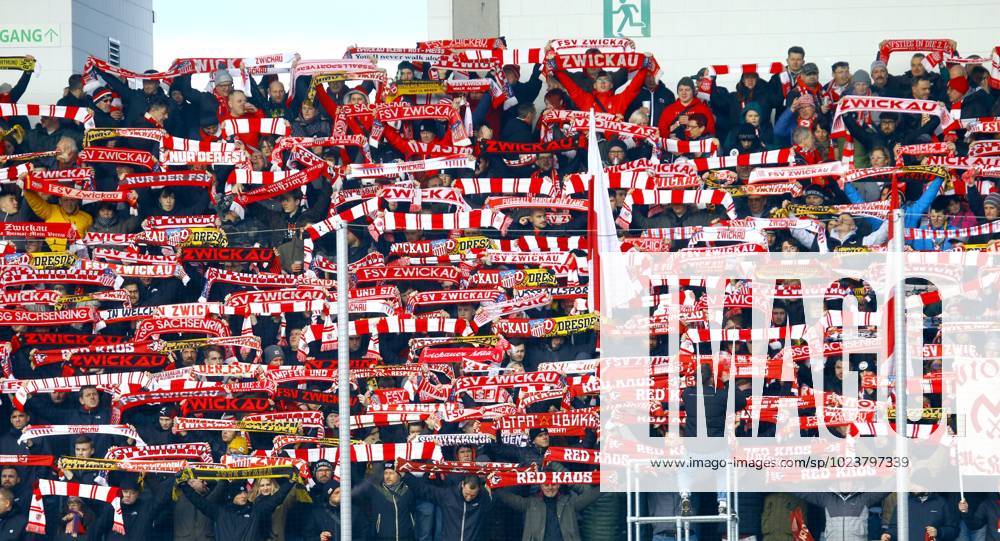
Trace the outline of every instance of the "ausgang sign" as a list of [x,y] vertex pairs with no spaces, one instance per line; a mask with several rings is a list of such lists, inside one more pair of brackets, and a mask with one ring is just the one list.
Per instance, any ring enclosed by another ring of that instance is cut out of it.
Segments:
[[56,47],[61,45],[61,36],[58,27],[54,25],[0,25],[0,48],[43,47]]

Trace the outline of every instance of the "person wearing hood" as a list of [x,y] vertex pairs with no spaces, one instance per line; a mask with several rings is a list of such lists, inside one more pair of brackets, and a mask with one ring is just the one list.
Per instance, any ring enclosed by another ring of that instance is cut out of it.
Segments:
[[805,94],[795,99],[775,122],[774,132],[775,140],[780,147],[791,141],[793,131],[797,128],[806,128],[811,132],[817,124],[825,123],[825,118],[818,113],[816,98],[811,94]]
[[[16,184],[7,183],[0,187],[0,222],[21,222],[36,221],[37,218],[25,200]],[[23,251],[25,243],[23,238],[5,238],[0,235],[0,240],[6,240],[13,243],[17,247],[18,251]]]
[[689,77],[684,77],[677,83],[677,100],[664,110],[657,124],[661,137],[669,137],[674,136],[680,138],[688,127],[689,116],[698,112],[706,117],[706,133],[715,134],[715,118],[710,108],[695,95],[695,82]]
[[267,496],[260,495],[251,503],[245,482],[239,481],[234,482],[220,481],[224,486],[225,496],[225,503],[218,503],[211,501],[194,488],[202,482],[196,479],[192,479],[178,485],[183,494],[189,499],[196,509],[213,521],[214,541],[257,541],[264,534],[263,525],[268,522],[272,514],[285,499],[294,486],[296,482],[283,482],[275,493]]

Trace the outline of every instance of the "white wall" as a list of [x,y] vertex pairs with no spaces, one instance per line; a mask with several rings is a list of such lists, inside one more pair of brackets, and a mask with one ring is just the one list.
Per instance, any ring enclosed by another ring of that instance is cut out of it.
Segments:
[[[1000,2],[988,0],[842,0],[834,2],[803,2],[799,0],[764,0],[742,1],[718,0],[651,0],[651,38],[636,38],[638,50],[653,52],[664,71],[664,79],[672,88],[680,77],[692,74],[707,64],[782,61],[789,45],[802,45],[806,50],[806,59],[819,65],[821,83],[829,80],[830,65],[837,60],[850,61],[852,70],[868,69],[881,39],[902,38],[951,38],[957,40],[961,55],[986,54],[1000,42],[995,23],[1000,19]],[[603,0],[500,0],[500,34],[506,36],[511,48],[541,47],[550,38],[603,37]],[[450,37],[450,1],[475,1],[471,0],[428,0],[428,30],[430,39]],[[905,71],[909,56],[901,54],[892,56],[890,71],[894,73]],[[722,84],[735,84],[735,79],[724,80]]]
[[449,39],[453,38],[452,31],[452,0],[427,0],[428,35],[428,39]]
[[[62,96],[61,91],[72,71],[72,18],[71,0],[0,0],[0,27],[11,25],[48,25],[59,29],[61,44],[57,47],[32,47],[0,46],[0,56],[16,56],[31,54],[37,58],[36,70],[21,103],[34,103],[53,104]],[[2,70],[0,74],[0,83],[7,82],[13,85],[22,73],[18,71]]]
[[139,72],[153,68],[153,25],[152,0],[73,0],[73,24],[74,68],[80,71],[89,54],[107,60],[109,36],[120,41],[121,53],[120,63],[123,68]]

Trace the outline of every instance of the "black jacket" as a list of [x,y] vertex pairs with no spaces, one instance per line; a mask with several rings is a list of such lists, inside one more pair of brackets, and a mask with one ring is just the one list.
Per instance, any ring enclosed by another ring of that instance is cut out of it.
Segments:
[[150,535],[153,523],[169,508],[168,502],[172,492],[173,484],[168,481],[160,483],[150,494],[143,494],[135,503],[128,505],[123,502],[121,504],[125,534],[123,535],[115,532],[111,529],[113,513],[104,513],[104,519],[101,524],[107,532],[107,541],[139,541],[147,539]]
[[27,516],[15,507],[12,507],[10,511],[0,515],[0,541],[20,541],[26,537],[25,529],[27,524]]
[[417,502],[416,493],[407,483],[401,482],[393,487],[386,486],[382,481],[384,469],[384,464],[376,464],[363,482],[358,486],[359,494],[366,498],[370,505],[370,516],[374,523],[374,535],[373,539],[401,541],[412,540],[415,534],[415,525],[413,515],[413,511]]
[[643,102],[650,102],[650,111],[651,117],[649,126],[657,126],[662,111],[672,104],[676,99],[674,93],[666,87],[666,85],[660,80],[653,90],[649,90],[644,84],[638,94],[626,111],[625,120],[628,120],[633,112],[643,106]]
[[970,513],[960,513],[960,516],[970,531],[977,530],[986,526],[985,531],[986,541],[1000,541],[1000,507],[1000,501],[997,494],[992,494],[985,498],[977,507],[970,507]]
[[[725,431],[726,407],[729,390],[728,383],[720,388],[711,387],[703,388],[703,398],[699,398],[696,387],[687,387],[682,394],[682,401],[686,413],[684,429],[684,436],[693,437],[697,432],[697,419],[699,415],[699,402],[704,402],[705,412],[703,412],[708,437],[723,437]],[[733,412],[746,408],[746,393],[736,389]]]
[[953,541],[959,534],[959,514],[957,508],[953,508],[944,498],[935,493],[929,493],[924,500],[908,493],[909,503],[909,513],[908,520],[909,540],[899,540],[896,529],[896,519],[892,516],[888,532],[892,537],[893,541],[923,541],[925,537],[925,530],[928,525],[937,528],[937,541]]
[[267,496],[259,496],[256,501],[242,506],[238,506],[230,502],[219,504],[210,501],[190,487],[185,483],[178,485],[184,494],[198,510],[213,521],[213,529],[215,541],[258,541],[264,532],[262,524],[269,521],[272,514],[285,499],[294,484],[285,482],[275,495]]
[[[174,117],[174,103],[160,87],[154,94],[146,94],[142,89],[133,89],[113,75],[97,70],[110,89],[120,96],[124,109],[124,117],[122,125],[131,126],[143,118],[150,104],[157,101],[162,101],[168,105],[168,117]],[[171,135],[185,136],[171,131]],[[170,125],[165,127],[170,131]]]
[[435,485],[422,478],[407,476],[408,484],[415,489],[421,497],[434,503],[442,511],[442,519],[441,530],[439,534],[441,538],[459,541],[476,541],[482,539],[484,534],[483,526],[492,509],[493,503],[493,497],[485,488],[481,488],[476,498],[470,502],[466,501],[462,494],[461,484]]

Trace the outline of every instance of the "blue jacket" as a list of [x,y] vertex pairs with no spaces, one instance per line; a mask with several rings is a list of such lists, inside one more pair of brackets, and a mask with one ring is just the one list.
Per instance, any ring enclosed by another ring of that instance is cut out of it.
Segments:
[[[928,186],[919,199],[912,203],[904,204],[904,228],[917,228],[936,197],[944,181],[942,178],[935,178]],[[846,182],[844,191],[850,202],[856,204],[865,202],[852,184]],[[882,221],[874,218],[862,218],[873,231],[880,227]],[[908,244],[918,250],[928,248],[918,248],[913,243],[921,241],[908,241]],[[929,249],[934,250],[932,245]]]

